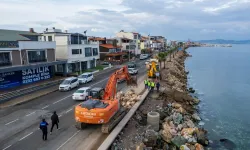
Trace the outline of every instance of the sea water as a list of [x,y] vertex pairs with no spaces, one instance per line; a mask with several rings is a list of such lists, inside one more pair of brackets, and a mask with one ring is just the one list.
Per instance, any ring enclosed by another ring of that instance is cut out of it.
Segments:
[[[203,119],[200,125],[208,130],[208,135],[211,142],[211,149],[217,149],[215,150],[226,149],[250,150],[250,45],[233,45],[233,47],[198,47],[190,48],[186,51],[192,55],[186,61],[186,68],[189,72],[188,77],[188,85],[196,90],[196,94],[202,102],[199,105],[200,115]],[[223,143],[219,142],[219,139],[228,139],[233,142],[223,146]]]

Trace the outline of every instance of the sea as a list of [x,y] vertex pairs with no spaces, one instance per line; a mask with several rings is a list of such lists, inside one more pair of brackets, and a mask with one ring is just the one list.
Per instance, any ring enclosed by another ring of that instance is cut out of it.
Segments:
[[[195,95],[202,101],[199,105],[199,113],[202,119],[200,126],[205,128],[208,132],[208,136],[210,140],[210,149],[219,150],[250,150],[250,45],[232,45],[232,47],[196,47],[188,48],[187,52],[193,56],[186,59],[186,70],[189,71],[188,78],[188,86],[195,88]],[[219,139],[227,139],[223,143]]]

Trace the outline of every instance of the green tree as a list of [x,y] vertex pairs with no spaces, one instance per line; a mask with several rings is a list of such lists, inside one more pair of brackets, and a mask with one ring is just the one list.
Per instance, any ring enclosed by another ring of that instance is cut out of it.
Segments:
[[164,70],[165,68],[165,56],[164,52],[159,52],[161,53],[158,53],[157,57],[159,61],[160,67],[161,69],[162,67],[162,62],[164,62]]

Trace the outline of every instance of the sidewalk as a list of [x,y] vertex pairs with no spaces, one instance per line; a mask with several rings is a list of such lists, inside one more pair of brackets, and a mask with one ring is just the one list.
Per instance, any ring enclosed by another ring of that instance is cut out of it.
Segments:
[[[58,85],[57,85],[50,87],[43,90],[39,90],[35,92],[33,92],[29,94],[15,98],[11,100],[5,102],[1,104],[0,105],[0,109],[8,107],[17,105],[25,103],[35,99],[36,98],[43,96],[56,91],[58,90]],[[113,70],[117,69],[115,68],[117,67],[111,67],[111,68],[98,72],[94,73],[94,75],[99,75],[106,72]],[[39,85],[38,83],[37,85]]]

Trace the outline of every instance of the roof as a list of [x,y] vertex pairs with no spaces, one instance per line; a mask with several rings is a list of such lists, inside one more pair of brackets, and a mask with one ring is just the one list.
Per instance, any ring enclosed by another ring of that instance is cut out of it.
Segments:
[[114,48],[121,48],[121,46],[115,46],[111,44],[102,44],[99,46],[104,47],[109,49]]
[[99,87],[95,87],[90,90],[92,91],[99,91],[103,89],[104,88]]
[[23,36],[21,35],[35,35],[37,36],[41,34],[37,33],[34,33],[27,31],[10,30],[1,29],[0,30],[0,41],[29,41],[30,39]]
[[99,37],[91,37],[87,40],[92,40],[101,41],[105,41],[105,38]]
[[83,87],[81,88],[77,89],[79,90],[84,90],[92,88],[90,87]]

